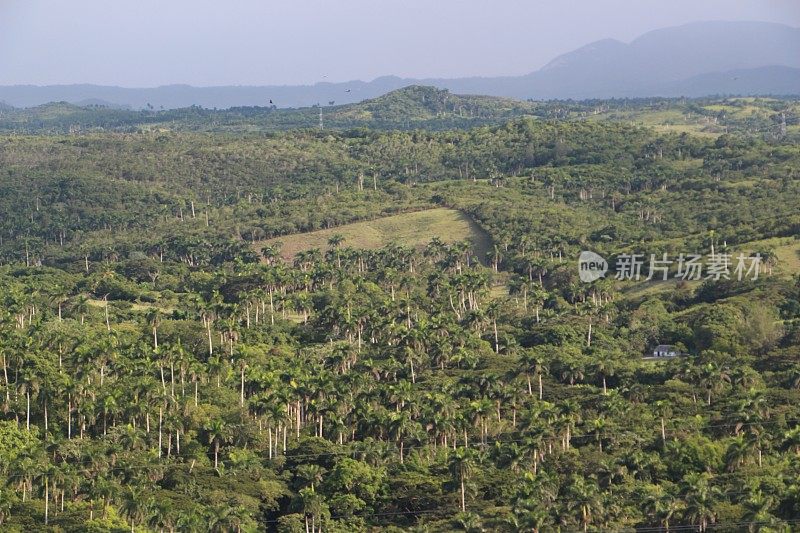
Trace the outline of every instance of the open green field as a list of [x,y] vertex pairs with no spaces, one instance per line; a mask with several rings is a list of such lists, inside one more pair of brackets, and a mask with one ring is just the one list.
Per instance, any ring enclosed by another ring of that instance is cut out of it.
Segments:
[[638,110],[623,112],[616,110],[591,116],[587,120],[596,121],[608,120],[631,123],[651,127],[660,133],[686,133],[713,139],[723,132],[722,128],[711,127],[699,117],[689,117],[684,113],[675,109],[658,111],[650,111]]
[[[153,309],[157,309],[164,313],[171,313],[174,309],[174,307],[166,306],[154,303],[142,302],[131,302],[130,307],[131,311],[138,312],[147,312]],[[100,308],[104,308],[106,306],[106,302],[101,299],[90,298],[88,301],[89,305]]]
[[318,248],[325,251],[328,247],[328,239],[337,234],[344,236],[343,246],[360,249],[376,249],[391,244],[416,247],[422,247],[436,237],[447,243],[468,240],[472,243],[479,258],[483,260],[490,245],[490,240],[486,232],[467,216],[458,210],[445,208],[434,208],[345,225],[334,228],[305,233],[290,235],[255,243],[257,251],[267,244],[282,243],[281,253],[284,258],[291,259],[300,251]]
[[774,270],[777,274],[790,276],[800,273],[800,242],[794,238],[790,237],[781,237],[752,242],[743,247],[747,252],[752,253],[759,250],[767,250],[773,252],[777,260]]

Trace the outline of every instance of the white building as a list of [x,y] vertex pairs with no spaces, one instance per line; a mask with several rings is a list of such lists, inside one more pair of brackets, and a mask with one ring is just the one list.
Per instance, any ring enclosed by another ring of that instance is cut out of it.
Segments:
[[680,355],[680,351],[676,347],[672,345],[658,345],[653,351],[653,357],[675,357]]

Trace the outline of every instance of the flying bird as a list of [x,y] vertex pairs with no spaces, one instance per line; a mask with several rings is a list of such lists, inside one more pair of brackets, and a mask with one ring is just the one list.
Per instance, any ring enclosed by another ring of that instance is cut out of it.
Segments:
[[348,93],[351,92],[351,89],[346,89],[345,93],[346,92]]
[[273,100],[271,98],[269,101],[270,104],[273,104]]

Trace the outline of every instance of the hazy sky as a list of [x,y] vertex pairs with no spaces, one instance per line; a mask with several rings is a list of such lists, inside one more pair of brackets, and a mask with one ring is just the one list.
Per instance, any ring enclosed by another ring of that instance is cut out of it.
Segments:
[[283,0],[0,0],[0,85],[21,84],[91,83],[137,87],[182,83],[200,86],[290,84],[367,79],[389,74],[410,77],[454,77],[480,75],[522,74],[538,69],[555,56],[606,36],[627,42],[648,30],[700,20],[761,20],[800,26],[800,0]]

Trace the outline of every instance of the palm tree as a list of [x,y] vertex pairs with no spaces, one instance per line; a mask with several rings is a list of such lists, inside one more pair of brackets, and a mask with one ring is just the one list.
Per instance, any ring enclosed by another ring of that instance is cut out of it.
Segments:
[[672,415],[672,404],[667,400],[658,400],[654,403],[654,407],[657,415],[659,416],[660,420],[662,443],[666,443],[666,434],[665,419]]
[[148,490],[144,487],[129,486],[124,496],[121,508],[122,512],[129,518],[131,525],[131,532],[135,532],[135,526],[148,520],[153,513],[154,499],[148,495]]
[[590,421],[589,422],[590,427],[594,433],[595,439],[598,444],[600,453],[604,452],[603,451],[603,435],[607,425],[607,422],[604,416],[600,416]]
[[465,502],[466,494],[466,485],[475,461],[475,456],[472,449],[464,447],[460,447],[450,453],[449,460],[449,467],[456,483],[460,486],[461,504],[461,513],[466,512],[466,506]]
[[607,355],[594,363],[594,370],[600,377],[602,382],[603,394],[608,394],[607,385],[607,378],[615,376],[617,369],[617,365],[615,360],[609,355]]
[[148,310],[146,317],[147,324],[152,327],[153,345],[153,349],[158,351],[158,327],[160,323],[160,309],[153,307]]
[[84,324],[85,315],[89,312],[90,308],[89,298],[84,294],[80,294],[75,300],[72,307],[74,312],[78,313],[80,317],[80,323]]
[[214,454],[214,468],[218,470],[218,458],[220,447],[223,444],[230,438],[230,430],[227,424],[222,419],[214,419],[205,426],[207,433],[207,437],[209,445],[213,446]]
[[[308,532],[310,527],[310,533],[314,533],[317,531],[322,531],[322,517],[325,506],[322,497],[311,488],[304,488],[299,491],[299,498],[305,520],[306,528]],[[319,530],[316,526],[318,519],[320,524]],[[309,525],[309,515],[311,518],[311,522]]]
[[338,233],[331,236],[328,240],[328,245],[333,249],[337,264],[337,268],[341,269],[340,245],[345,241],[345,237]]
[[399,412],[391,413],[389,419],[389,429],[390,433],[394,438],[398,444],[399,448],[399,456],[401,465],[404,461],[404,446],[407,438],[414,435],[418,430],[418,423],[412,420],[410,413],[404,410]]
[[647,498],[645,502],[645,507],[649,515],[658,519],[661,526],[668,533],[670,528],[670,521],[675,514],[680,508],[679,502],[674,495],[663,485],[653,485],[648,492]]
[[536,375],[538,382],[539,400],[543,399],[543,393],[542,374],[549,372],[547,351],[541,347],[537,348],[525,350],[521,356],[520,363],[526,376],[528,390],[528,394],[532,396],[531,374]]
[[731,381],[730,375],[728,369],[713,362],[709,362],[701,369],[700,378],[700,384],[707,390],[707,405],[711,406],[712,393],[720,390],[724,383],[730,383]]
[[222,502],[212,506],[208,510],[206,517],[208,530],[215,533],[227,533],[236,530],[238,531],[241,524],[240,519],[237,513],[237,507],[226,502]]
[[779,520],[773,513],[780,502],[774,495],[767,494],[760,490],[756,490],[744,502],[745,513],[742,518],[748,522],[748,531],[752,533],[759,531],[772,530],[777,531],[784,530],[786,524]]
[[463,512],[455,516],[458,531],[463,531],[467,533],[483,533],[485,530],[481,522],[480,516],[474,513],[467,513]]
[[681,483],[681,492],[686,506],[685,511],[686,518],[692,521],[699,529],[701,533],[707,530],[708,525],[716,520],[716,515],[715,506],[721,494],[720,488],[711,485],[711,475],[707,473],[697,473],[693,472],[685,475]]
[[581,412],[580,405],[575,400],[571,400],[562,401],[559,405],[559,416],[564,425],[564,434],[563,438],[564,444],[564,449],[569,449],[571,442],[572,428],[581,421]]
[[319,465],[311,463],[307,464],[299,465],[296,472],[296,477],[300,479],[304,486],[308,486],[313,490],[322,482],[325,471],[325,469]]
[[593,479],[575,475],[570,478],[568,488],[568,492],[570,496],[567,507],[571,509],[576,509],[580,510],[580,522],[583,526],[583,530],[587,532],[589,524],[592,522],[593,512],[602,510],[603,507],[599,497],[599,490],[596,483]]
[[518,531],[530,531],[533,533],[539,533],[551,524],[551,517],[545,506],[535,498],[517,499],[512,509],[515,519],[512,527]]
[[561,380],[568,382],[572,387],[576,382],[584,380],[585,370],[583,363],[574,358],[570,358],[568,359],[564,359],[561,364]]
[[800,426],[796,426],[785,433],[784,438],[784,446],[788,449],[793,451],[796,455],[800,456]]
[[114,481],[111,478],[104,475],[98,475],[91,486],[92,505],[95,499],[99,498],[102,499],[103,507],[102,518],[105,519],[107,515],[108,505],[116,496],[121,487]]
[[169,500],[162,500],[154,503],[150,525],[155,528],[159,528],[161,532],[166,528],[170,533],[174,532],[179,517],[178,513]]
[[52,480],[57,474],[57,468],[49,460],[47,455],[41,454],[37,466],[36,476],[41,482],[44,489],[43,493],[44,499],[44,524],[48,526],[49,520],[49,514],[50,492]]

